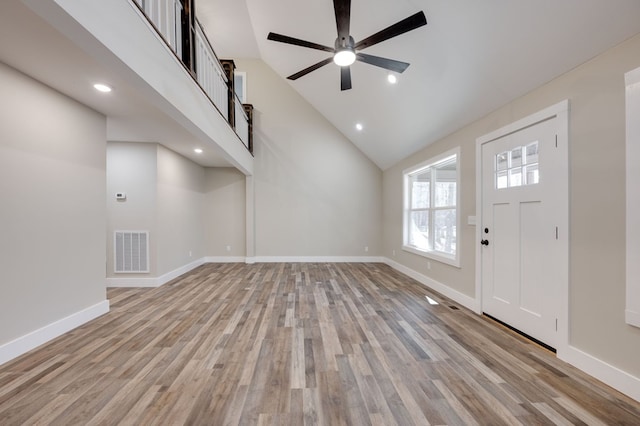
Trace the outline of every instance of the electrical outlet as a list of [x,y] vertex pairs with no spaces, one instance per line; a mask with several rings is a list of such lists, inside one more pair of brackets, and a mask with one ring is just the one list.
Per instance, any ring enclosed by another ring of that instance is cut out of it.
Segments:
[[232,248],[231,245],[227,245],[226,247],[226,251],[229,252],[230,252]]
[[189,253],[189,257],[192,257],[192,252],[190,249]]
[[369,247],[367,246],[365,246],[364,249],[365,252],[368,252],[369,251]]
[[396,254],[396,250],[392,250],[392,254],[395,258]]

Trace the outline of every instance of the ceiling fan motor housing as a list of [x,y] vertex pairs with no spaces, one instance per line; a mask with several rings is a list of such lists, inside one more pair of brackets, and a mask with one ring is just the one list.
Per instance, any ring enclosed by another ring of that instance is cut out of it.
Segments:
[[354,52],[355,52],[354,45],[355,47],[355,42],[353,38],[354,37],[349,36],[348,39],[344,38],[338,37],[335,42],[335,48],[336,52],[338,52],[344,50],[350,50]]
[[355,44],[354,39],[350,36],[347,38],[349,39],[337,37],[335,44],[335,52],[333,60],[338,65],[342,67],[349,66],[355,62],[356,58],[354,46]]

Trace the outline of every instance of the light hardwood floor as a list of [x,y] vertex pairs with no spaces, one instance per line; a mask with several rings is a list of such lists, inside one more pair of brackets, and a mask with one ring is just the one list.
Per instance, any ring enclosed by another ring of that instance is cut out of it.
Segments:
[[[477,316],[383,264],[207,264],[158,289],[108,289],[112,312],[0,368],[0,425],[46,424],[217,425],[403,425],[602,424],[640,425],[640,405],[557,359],[554,355],[486,318]],[[430,305],[427,295],[440,304]]]

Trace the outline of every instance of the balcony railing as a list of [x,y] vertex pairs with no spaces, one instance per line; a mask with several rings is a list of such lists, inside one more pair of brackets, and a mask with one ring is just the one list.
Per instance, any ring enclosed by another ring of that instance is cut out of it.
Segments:
[[205,33],[201,25],[194,16],[193,0],[133,0],[164,41],[189,72],[192,77],[219,112],[234,130],[245,147],[251,152],[253,151],[252,122],[251,106],[242,104],[234,93],[233,82],[233,74],[235,67],[223,67]]
[[247,149],[250,149],[249,142],[249,127],[248,118],[245,112],[244,108],[242,104],[239,100],[237,94],[234,94],[234,100],[235,110],[234,114],[235,118],[235,130],[237,134],[240,138]]
[[198,21],[196,26],[195,39],[196,78],[201,87],[213,102],[228,122],[229,116],[229,105],[228,100],[229,82],[223,69],[201,26]]

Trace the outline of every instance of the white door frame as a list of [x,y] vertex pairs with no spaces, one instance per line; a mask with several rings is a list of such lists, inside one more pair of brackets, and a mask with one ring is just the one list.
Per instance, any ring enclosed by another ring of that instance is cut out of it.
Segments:
[[482,214],[483,197],[482,186],[482,145],[546,120],[557,117],[557,141],[561,164],[565,164],[566,168],[560,173],[562,177],[561,182],[553,183],[562,196],[561,205],[558,242],[563,245],[560,262],[559,281],[561,286],[558,292],[560,296],[558,325],[557,354],[560,359],[569,347],[569,207],[569,109],[569,101],[565,100],[476,139],[476,260],[476,269],[475,273],[476,283],[475,296],[477,309],[476,314],[482,314],[483,310],[482,301],[482,252],[480,242],[482,238],[481,231],[483,221]]

